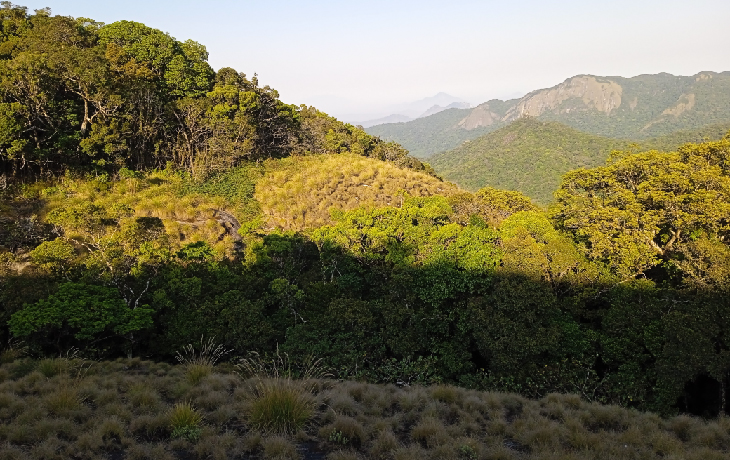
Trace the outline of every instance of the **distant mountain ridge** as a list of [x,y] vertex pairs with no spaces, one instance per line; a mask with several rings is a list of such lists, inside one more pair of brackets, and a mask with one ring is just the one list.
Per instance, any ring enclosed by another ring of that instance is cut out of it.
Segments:
[[381,124],[406,122],[423,117],[431,115],[450,108],[469,108],[470,104],[457,97],[448,94],[444,92],[440,92],[433,96],[428,97],[412,102],[394,105],[388,108],[391,114],[380,118],[356,122],[352,124],[364,126],[366,128]]
[[[555,121],[585,132],[613,138],[642,139],[664,135],[680,130],[695,129],[702,126],[730,121],[730,72],[701,72],[692,76],[676,76],[666,73],[636,76],[631,78],[584,75],[574,76],[555,86],[530,92],[522,98],[505,101],[491,100],[471,109],[463,109],[451,116],[412,121],[396,125],[386,124],[369,127],[367,133],[399,142],[416,156],[424,159],[435,153],[453,148],[464,142],[500,128],[526,115],[545,121]],[[431,132],[438,133],[427,137],[414,135],[423,131],[423,125],[428,125]]]
[[359,122],[354,123],[357,125],[363,126],[364,128],[368,128],[373,126],[382,124],[403,123],[413,120],[414,119],[405,115],[397,114],[393,114],[381,118]]
[[470,108],[470,104],[466,102],[453,102],[443,107],[439,105],[434,105],[432,106],[417,118],[420,118],[432,115],[448,109],[454,108],[461,109],[466,109]]

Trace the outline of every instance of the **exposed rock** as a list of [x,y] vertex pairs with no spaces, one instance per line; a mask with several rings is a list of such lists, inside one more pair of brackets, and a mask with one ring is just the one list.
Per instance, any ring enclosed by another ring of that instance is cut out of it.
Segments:
[[220,235],[219,240],[223,238],[227,233],[233,240],[235,245],[240,244],[242,238],[238,232],[241,226],[237,219],[229,212],[222,210],[210,209],[214,212],[211,218],[195,220],[180,220],[174,221],[180,224],[187,225],[194,227],[199,227],[208,223],[210,219],[215,219],[223,228],[225,232]]
[[669,115],[678,116],[684,112],[691,110],[695,106],[696,98],[694,92],[686,95],[682,95],[679,99],[677,104],[673,107],[668,108],[663,111],[661,115]]
[[714,78],[714,75],[710,73],[701,73],[696,76],[695,81],[699,82],[700,81],[705,81]]
[[653,120],[647,124],[641,130],[645,131],[657,124],[665,121],[672,116],[677,117],[683,113],[692,110],[696,103],[696,98],[694,92],[689,94],[683,94],[678,100],[677,104],[664,110],[658,119]]
[[230,213],[226,211],[220,210],[216,210],[214,216],[219,223],[225,228],[227,233],[231,236],[234,241],[239,241],[242,239],[238,232],[241,226],[235,217]]
[[596,77],[583,75],[571,78],[553,88],[536,91],[524,97],[514,108],[510,109],[504,118],[507,122],[525,116],[537,117],[547,112],[568,113],[571,108],[561,108],[561,104],[570,99],[580,99],[586,108],[591,108],[609,114],[621,105],[623,88],[617,83],[611,80],[603,79],[599,81]]
[[496,122],[500,121],[501,117],[497,114],[489,110],[489,103],[483,103],[472,110],[470,114],[459,122],[458,126],[467,130],[471,130],[483,126],[490,126]]

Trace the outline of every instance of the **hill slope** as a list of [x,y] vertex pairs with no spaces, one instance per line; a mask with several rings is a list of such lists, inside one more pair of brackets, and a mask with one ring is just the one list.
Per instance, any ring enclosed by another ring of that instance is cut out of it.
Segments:
[[[22,459],[35,458],[175,458],[356,459],[360,458],[435,459],[540,459],[651,458],[726,459],[730,420],[705,421],[683,415],[664,420],[654,414],[582,401],[578,395],[552,394],[534,401],[514,394],[467,390],[445,385],[403,387],[321,379],[311,381],[257,378],[246,380],[235,374],[227,363],[208,370],[195,381],[188,367],[135,359],[96,362],[56,359],[37,362],[22,360],[0,365],[0,370],[6,377],[0,395],[12,407],[3,414],[3,439],[9,439],[0,448],[2,458]],[[291,398],[292,406],[303,414],[275,416],[266,411],[258,417],[248,407],[262,406],[257,386],[279,390],[272,394]],[[74,366],[91,367],[73,380]],[[286,435],[297,428],[297,436]],[[268,421],[270,429],[259,428]]]
[[676,131],[670,134],[645,140],[640,142],[643,149],[648,150],[653,149],[663,151],[670,151],[685,143],[698,143],[708,141],[718,140],[722,138],[730,131],[730,120],[729,122],[719,123],[705,126],[697,129]]
[[555,122],[543,122],[528,117],[514,122],[508,126],[465,143],[450,151],[435,155],[431,159],[431,164],[445,178],[469,190],[476,190],[487,185],[497,188],[521,191],[541,204],[549,203],[563,173],[579,167],[592,167],[602,164],[611,150],[628,148],[629,141],[615,140],[580,132],[569,127]]
[[[665,73],[628,78],[585,75],[574,76],[553,87],[534,91],[519,99],[507,101],[493,100],[472,109],[452,113],[450,117],[430,117],[405,123],[374,126],[367,129],[368,133],[401,143],[419,158],[424,158],[501,127],[508,123],[526,115],[545,121],[556,121],[588,133],[616,138],[643,139],[666,135],[676,131],[697,129],[703,126],[730,121],[730,72],[702,72],[692,76],[676,76]],[[430,134],[424,135],[424,126],[428,126]]]
[[532,118],[522,118],[501,129],[465,143],[455,149],[433,156],[430,161],[435,170],[447,180],[452,181],[469,190],[476,190],[486,186],[521,191],[539,203],[546,204],[550,202],[563,174],[570,170],[585,167],[593,167],[603,164],[613,150],[625,150],[634,145],[641,150],[672,150],[685,143],[699,141],[704,139],[715,140],[721,138],[730,128],[730,123],[711,125],[700,129],[676,132],[670,135],[649,139],[636,144],[629,140],[614,139],[581,132],[560,123],[542,121]]
[[380,137],[387,140],[398,139],[398,143],[409,150],[410,154],[418,158],[426,158],[437,152],[447,150],[455,147],[467,140],[473,139],[494,130],[494,128],[480,126],[473,129],[464,129],[458,124],[469,115],[472,110],[452,108],[435,114],[404,123],[390,123],[373,126],[365,129],[368,134]]
[[349,154],[298,157],[267,162],[267,174],[257,183],[255,197],[261,204],[263,213],[269,227],[301,230],[307,228],[314,228],[331,223],[330,209],[351,210],[362,205],[377,206],[396,205],[399,192],[404,191],[413,196],[448,195],[457,191],[456,187],[427,174],[397,167],[389,163]]

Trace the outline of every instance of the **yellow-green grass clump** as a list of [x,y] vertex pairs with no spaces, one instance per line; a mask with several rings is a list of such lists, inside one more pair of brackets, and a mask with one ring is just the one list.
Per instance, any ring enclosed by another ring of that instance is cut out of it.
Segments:
[[229,253],[237,236],[231,234],[231,230],[221,223],[220,213],[229,213],[241,221],[245,221],[247,216],[241,216],[243,206],[247,203],[240,203],[230,199],[200,190],[190,186],[191,181],[169,171],[154,171],[146,174],[136,173],[139,177],[114,181],[100,181],[87,178],[64,177],[51,186],[39,191],[39,196],[44,205],[37,213],[42,220],[52,209],[63,208],[70,208],[92,204],[105,209],[110,209],[116,206],[127,206],[133,210],[134,217],[156,217],[161,219],[173,250],[191,242],[206,241],[221,255]]
[[260,202],[266,223],[270,227],[291,230],[314,228],[331,223],[331,209],[349,210],[362,206],[397,206],[401,201],[400,193],[405,192],[413,196],[449,195],[458,191],[457,187],[421,172],[399,168],[389,163],[349,154],[297,157],[266,163],[266,173],[256,186],[255,198]]
[[315,400],[303,387],[294,381],[286,379],[272,379],[270,380],[260,380],[254,388],[254,395],[251,400],[247,412],[249,422],[252,427],[263,432],[269,433],[294,434],[305,426],[314,415]]

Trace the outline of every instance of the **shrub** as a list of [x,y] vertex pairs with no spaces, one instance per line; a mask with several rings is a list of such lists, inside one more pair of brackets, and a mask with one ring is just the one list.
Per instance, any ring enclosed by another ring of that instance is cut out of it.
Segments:
[[394,451],[398,448],[399,444],[398,440],[391,430],[381,432],[374,440],[369,451],[371,458],[389,458],[393,451]]
[[212,366],[203,364],[188,364],[186,370],[186,376],[188,381],[193,385],[197,384],[206,377],[212,373]]
[[135,407],[146,409],[153,409],[157,407],[160,402],[159,396],[154,389],[143,383],[133,384],[128,391],[128,398],[131,404]]
[[419,441],[425,446],[430,447],[446,444],[449,440],[449,436],[443,424],[438,420],[432,417],[425,417],[412,429],[411,436],[414,440]]
[[364,427],[358,421],[351,417],[343,416],[338,416],[333,423],[333,430],[330,436],[330,441],[332,441],[332,434],[334,434],[335,441],[338,441],[342,444],[347,444],[349,443],[356,446],[360,446],[366,439]]
[[67,362],[61,359],[44,359],[37,363],[37,370],[47,378],[51,378],[64,372],[67,371]]
[[7,348],[0,353],[0,364],[12,363],[12,362],[25,356],[28,350],[26,346],[23,341],[10,339],[8,342]]

